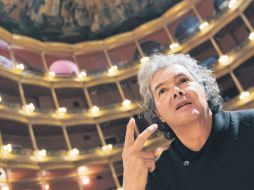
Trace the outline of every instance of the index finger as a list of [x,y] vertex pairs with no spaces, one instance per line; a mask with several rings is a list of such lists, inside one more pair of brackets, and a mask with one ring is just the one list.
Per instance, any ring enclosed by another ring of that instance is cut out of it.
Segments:
[[139,135],[138,136],[135,142],[134,143],[135,148],[137,151],[141,151],[147,139],[158,129],[158,125],[156,124],[154,124],[152,125],[147,128]]
[[135,120],[136,119],[132,118],[129,120],[129,124],[128,122],[126,132],[125,139],[124,148],[129,147],[134,144],[134,132],[135,124]]

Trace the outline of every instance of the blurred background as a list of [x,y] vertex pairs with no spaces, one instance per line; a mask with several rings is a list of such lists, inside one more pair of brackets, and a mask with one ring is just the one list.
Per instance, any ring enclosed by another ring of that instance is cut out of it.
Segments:
[[[176,53],[187,53],[198,60],[200,64],[212,69],[221,88],[226,110],[246,109],[254,107],[254,4],[253,0],[61,0],[0,0],[0,190],[122,190],[123,170],[121,156],[124,140],[126,125],[130,117],[135,117],[137,121],[135,135],[141,133],[148,125],[139,110],[139,106],[142,102],[139,92],[136,75],[140,65],[149,61],[148,56],[157,53],[169,54]],[[158,131],[145,145],[147,149],[155,149],[157,156],[171,143]]]

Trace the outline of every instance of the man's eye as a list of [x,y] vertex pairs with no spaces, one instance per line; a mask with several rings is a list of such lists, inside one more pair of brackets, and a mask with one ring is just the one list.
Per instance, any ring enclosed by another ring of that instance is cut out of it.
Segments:
[[166,89],[160,89],[159,91],[159,95],[161,95],[165,93],[166,91]]
[[182,83],[184,83],[189,81],[189,79],[188,78],[184,78],[179,81]]

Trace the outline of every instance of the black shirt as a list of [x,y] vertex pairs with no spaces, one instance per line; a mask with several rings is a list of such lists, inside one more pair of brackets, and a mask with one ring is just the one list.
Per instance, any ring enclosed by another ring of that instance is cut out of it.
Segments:
[[244,110],[246,111],[228,112],[220,112],[214,115],[211,133],[201,150],[196,152],[189,149],[182,144],[180,140],[176,138],[171,145],[168,150],[164,151],[157,162],[155,171],[149,174],[146,190],[220,190],[254,190],[254,110]]

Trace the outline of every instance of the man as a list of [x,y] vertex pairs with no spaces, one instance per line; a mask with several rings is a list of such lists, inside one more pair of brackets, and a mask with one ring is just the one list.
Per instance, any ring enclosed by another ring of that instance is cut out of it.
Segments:
[[[124,176],[123,185],[123,190],[184,190],[188,189],[199,190],[250,190],[254,188],[254,111],[250,110],[234,112],[222,112],[222,100],[218,86],[215,79],[210,70],[203,67],[188,55],[177,54],[175,55],[155,55],[151,57],[149,62],[142,66],[139,72],[138,77],[140,88],[140,92],[144,100],[144,106],[146,113],[148,119],[159,122],[150,126],[134,140],[134,133],[135,121],[132,117],[129,122],[127,128],[123,153]],[[153,152],[146,152],[142,150],[144,143],[158,128],[162,130],[167,138],[174,138],[172,143],[168,149],[164,151],[156,163]]]

